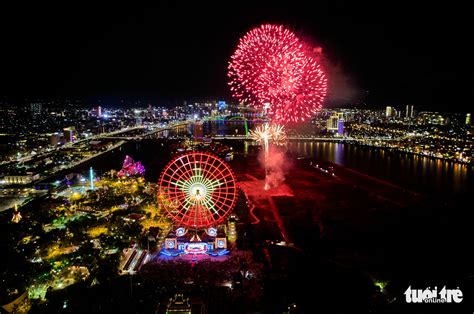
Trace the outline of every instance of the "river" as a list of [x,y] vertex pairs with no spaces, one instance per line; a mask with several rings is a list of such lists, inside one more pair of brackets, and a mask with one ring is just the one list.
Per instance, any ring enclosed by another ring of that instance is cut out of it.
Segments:
[[[414,191],[447,196],[465,195],[469,193],[474,193],[474,166],[389,150],[356,145],[329,142],[307,141],[289,141],[288,146],[288,152],[295,156],[303,156],[337,164],[395,184]],[[170,148],[166,140],[143,140],[128,143],[80,166],[77,170],[84,171],[91,166],[99,173],[111,169],[119,169],[126,154],[142,162],[146,169],[146,179],[156,183],[162,169],[170,160]],[[241,121],[233,122],[215,122],[204,125],[204,134],[244,134],[246,125]],[[253,145],[239,141],[229,141],[228,145],[233,146],[236,153],[254,154],[256,151]],[[248,128],[252,128],[253,124],[249,122]],[[193,132],[191,127],[189,133]]]
[[415,191],[431,193],[443,193],[453,195],[459,195],[474,192],[473,166],[406,153],[350,144],[327,142],[293,141],[288,144],[288,150],[296,154],[331,162],[382,179]]

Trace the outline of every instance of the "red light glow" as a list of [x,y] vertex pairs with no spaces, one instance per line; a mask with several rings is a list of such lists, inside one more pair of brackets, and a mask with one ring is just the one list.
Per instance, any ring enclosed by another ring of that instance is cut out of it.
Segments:
[[320,110],[327,93],[327,79],[320,65],[319,61],[291,31],[281,26],[267,24],[253,29],[241,38],[237,48],[231,58],[228,68],[229,83],[233,96],[242,102],[262,109],[268,104],[268,114],[273,121],[286,123],[291,122],[303,122]]

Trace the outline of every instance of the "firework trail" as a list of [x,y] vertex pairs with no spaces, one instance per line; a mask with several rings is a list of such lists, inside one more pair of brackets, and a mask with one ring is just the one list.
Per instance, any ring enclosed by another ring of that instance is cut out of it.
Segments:
[[270,187],[268,180],[269,174],[268,168],[269,154],[269,149],[270,143],[277,145],[284,145],[287,139],[285,130],[283,125],[280,125],[265,123],[262,125],[257,127],[249,133],[250,137],[262,146],[264,153],[265,180],[265,190],[268,190]]

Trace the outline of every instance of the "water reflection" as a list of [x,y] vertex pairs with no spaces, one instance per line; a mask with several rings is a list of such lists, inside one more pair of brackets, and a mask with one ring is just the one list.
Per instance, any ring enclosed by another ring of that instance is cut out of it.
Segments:
[[362,147],[346,144],[327,142],[307,142],[293,141],[288,144],[288,150],[293,153],[328,161],[360,171],[365,172],[376,177],[382,178],[414,190],[434,192],[444,192],[456,194],[462,194],[470,192],[474,192],[473,184],[473,167],[471,166],[431,158],[392,151]]

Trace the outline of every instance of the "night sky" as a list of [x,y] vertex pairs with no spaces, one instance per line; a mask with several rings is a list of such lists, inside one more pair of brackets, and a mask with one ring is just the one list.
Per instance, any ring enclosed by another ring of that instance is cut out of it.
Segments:
[[349,101],[375,106],[414,104],[421,108],[437,110],[462,111],[473,102],[471,50],[467,48],[472,40],[469,22],[472,18],[472,8],[445,2],[441,6],[432,1],[423,5],[400,1],[379,1],[371,3],[332,1],[323,2],[313,1],[261,2],[260,6],[242,1],[224,1],[203,5],[203,1],[175,2],[156,2],[151,6],[112,4],[86,4],[79,2],[51,5],[43,1],[39,4],[1,5],[0,12],[1,41],[0,58],[0,96],[19,97],[74,97],[86,99],[100,98],[105,99],[137,98],[170,103],[196,99],[230,99],[226,74],[227,63],[241,36],[253,27],[266,22],[284,24],[301,36],[312,39],[313,43],[322,46],[327,57],[334,64],[339,64],[350,87],[358,92]]

